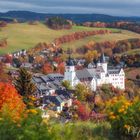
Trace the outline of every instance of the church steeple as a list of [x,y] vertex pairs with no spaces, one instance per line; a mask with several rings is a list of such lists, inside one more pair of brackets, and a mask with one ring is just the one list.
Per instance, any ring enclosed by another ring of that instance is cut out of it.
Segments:
[[105,56],[103,52],[100,57],[100,63],[106,63]]
[[66,65],[69,66],[74,66],[74,62],[70,55],[69,56],[67,62],[66,60]]
[[73,85],[74,87],[74,79],[76,75],[75,66],[74,61],[69,54],[68,60],[66,62],[65,71],[64,76],[64,80],[69,81],[72,87]]
[[68,49],[67,52],[68,55],[69,53],[69,56],[66,62],[66,65],[69,66],[74,66],[74,61],[71,57],[71,53],[72,53],[71,49]]
[[102,53],[98,61],[97,66],[102,66],[103,70],[104,68],[105,73],[107,73],[107,64],[104,53]]

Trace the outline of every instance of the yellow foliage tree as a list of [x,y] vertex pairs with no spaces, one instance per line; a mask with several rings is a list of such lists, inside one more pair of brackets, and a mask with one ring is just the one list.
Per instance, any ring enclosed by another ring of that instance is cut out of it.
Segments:
[[92,62],[93,60],[98,58],[98,53],[95,49],[94,51],[89,51],[85,54],[85,58],[88,63]]

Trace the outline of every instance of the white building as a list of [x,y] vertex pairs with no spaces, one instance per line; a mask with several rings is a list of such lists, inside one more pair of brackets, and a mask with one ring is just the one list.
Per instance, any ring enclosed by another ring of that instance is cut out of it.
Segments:
[[94,68],[87,68],[80,70],[76,70],[75,67],[73,60],[69,57],[68,61],[66,63],[65,69],[64,80],[65,80],[69,81],[72,87],[75,87],[78,83],[82,83],[88,85],[94,91],[96,91],[97,87],[99,87],[103,85],[104,84],[111,84],[116,88],[118,88],[124,90],[125,88],[125,74],[123,69],[121,68],[110,68],[109,69],[108,64],[105,60],[105,58],[104,54],[102,54],[98,62],[96,67]]

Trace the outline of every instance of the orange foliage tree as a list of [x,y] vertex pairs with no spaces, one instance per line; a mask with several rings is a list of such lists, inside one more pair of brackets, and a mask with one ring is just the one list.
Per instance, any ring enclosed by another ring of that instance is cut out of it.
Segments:
[[65,68],[65,66],[63,62],[59,64],[58,63],[57,72],[59,73],[64,74]]
[[16,90],[15,87],[8,83],[4,83],[0,82],[0,115],[2,115],[2,117],[7,117],[8,115],[8,117],[13,119],[15,121],[19,120],[25,108],[25,104],[23,102],[21,97]]
[[45,63],[42,69],[42,71],[44,74],[48,74],[53,72],[53,68],[49,63]]

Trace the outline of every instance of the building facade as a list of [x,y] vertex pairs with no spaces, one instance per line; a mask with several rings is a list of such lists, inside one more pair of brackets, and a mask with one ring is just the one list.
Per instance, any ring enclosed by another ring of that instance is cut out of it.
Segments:
[[91,68],[85,68],[81,70],[77,70],[75,69],[75,65],[72,59],[69,57],[68,61],[66,63],[64,77],[64,81],[69,81],[72,87],[75,87],[78,83],[82,83],[88,86],[94,91],[96,91],[97,87],[99,87],[103,85],[104,84],[111,84],[113,87],[118,88],[124,90],[125,88],[125,74],[123,69],[122,68],[108,67],[108,63],[106,62],[104,54],[102,54],[98,62],[97,61],[96,67]]

